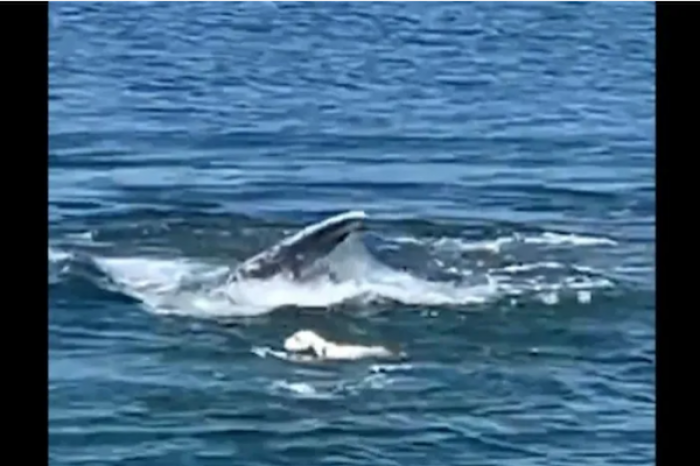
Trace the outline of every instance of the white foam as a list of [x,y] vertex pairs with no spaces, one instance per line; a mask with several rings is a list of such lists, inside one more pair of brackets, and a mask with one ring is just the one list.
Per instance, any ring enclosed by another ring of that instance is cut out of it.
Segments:
[[580,304],[587,304],[591,302],[592,298],[592,293],[588,290],[579,290],[577,293],[577,298]]
[[85,232],[80,232],[68,234],[67,237],[76,240],[80,242],[88,242],[86,243],[94,242],[95,233],[92,231],[83,231]]
[[554,292],[546,292],[548,293],[543,293],[539,295],[540,299],[544,304],[549,305],[554,305],[558,303],[559,301],[559,297],[558,293]]
[[487,240],[471,241],[462,238],[452,237],[417,238],[400,236],[391,239],[394,243],[424,245],[439,250],[448,251],[469,252],[482,251],[494,253],[498,253],[506,246],[520,243],[527,244],[549,246],[561,246],[568,245],[578,247],[605,246],[613,246],[618,244],[613,239],[602,237],[544,232],[539,234],[525,235],[515,234]]
[[408,304],[439,304],[452,305],[484,302],[489,296],[494,297],[494,286],[462,288],[455,284],[425,281],[402,272],[384,273],[378,271],[365,277],[357,277],[336,283],[324,278],[305,283],[298,283],[279,277],[266,280],[255,280],[235,282],[224,287],[220,280],[230,272],[228,268],[194,263],[190,261],[149,258],[98,258],[94,261],[118,286],[121,291],[141,301],[148,311],[164,314],[188,314],[206,317],[237,316],[251,316],[263,314],[282,306],[295,306],[315,308],[325,308],[352,300],[371,301],[391,300]]
[[259,315],[284,306],[325,308],[354,300],[365,302],[392,300],[409,304],[439,304],[450,305],[479,303],[496,296],[497,287],[495,283],[475,287],[461,286],[455,283],[425,281],[405,272],[397,271],[377,262],[358,243],[340,246],[328,260],[327,265],[340,280],[332,281],[325,276],[312,281],[301,283],[292,281],[280,276],[265,280],[246,280],[226,284],[226,278],[232,269],[190,260],[140,257],[118,258],[95,258],[95,263],[116,285],[120,291],[139,300],[147,310],[156,313],[195,315],[204,317],[245,316]]
[[612,246],[617,245],[617,242],[609,238],[588,236],[572,234],[565,234],[545,232],[542,235],[523,238],[524,243],[536,244],[555,245],[593,246]]
[[290,382],[286,380],[282,380],[280,381],[276,381],[272,383],[271,388],[273,392],[287,392],[294,396],[304,398],[327,398],[332,394],[320,392],[312,385],[306,382]]
[[[564,289],[583,290],[612,286],[611,282],[605,278],[571,277],[549,277],[544,281],[518,277],[517,272],[543,268],[564,268],[563,264],[552,262],[525,263],[479,273],[480,277],[474,277],[471,270],[462,270],[454,264],[443,264],[442,271],[451,270],[458,280],[450,281],[432,281],[420,278],[410,273],[394,269],[376,260],[355,237],[350,237],[319,265],[336,277],[331,281],[326,273],[311,281],[299,283],[280,276],[264,280],[248,280],[226,283],[232,268],[193,260],[173,258],[139,257],[93,258],[96,265],[120,291],[138,300],[148,312],[189,315],[202,317],[257,316],[287,306],[326,308],[349,302],[365,303],[391,301],[412,305],[443,306],[466,306],[483,303],[506,296],[519,296],[526,292],[557,292]],[[71,260],[71,254],[49,247],[49,262]],[[461,244],[457,238],[449,241],[452,246]]]
[[73,255],[71,254],[49,246],[48,249],[48,262],[53,263],[63,262],[70,259]]
[[272,381],[268,386],[275,395],[290,396],[296,398],[331,399],[358,395],[368,390],[378,390],[397,389],[401,390],[412,389],[418,384],[415,378],[404,374],[414,368],[406,364],[395,364],[393,365],[371,366],[367,372],[338,379],[324,377],[320,379],[306,374],[298,376],[302,379],[293,381],[286,379]]
[[49,246],[48,249],[48,260],[49,264],[48,283],[52,285],[60,282],[61,276],[68,268],[68,261],[74,256],[71,254]]
[[537,262],[529,264],[520,264],[507,266],[500,269],[502,271],[508,273],[513,273],[526,272],[535,270],[546,269],[563,269],[564,265],[560,263],[556,262]]

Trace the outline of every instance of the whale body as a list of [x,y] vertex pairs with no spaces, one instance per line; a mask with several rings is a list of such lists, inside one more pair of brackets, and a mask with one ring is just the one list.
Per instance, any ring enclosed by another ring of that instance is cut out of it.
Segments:
[[303,280],[316,262],[329,254],[352,233],[363,229],[366,215],[363,211],[352,210],[336,215],[308,226],[245,261],[236,267],[232,276],[232,280],[248,279],[265,279],[282,274],[286,274],[296,280]]

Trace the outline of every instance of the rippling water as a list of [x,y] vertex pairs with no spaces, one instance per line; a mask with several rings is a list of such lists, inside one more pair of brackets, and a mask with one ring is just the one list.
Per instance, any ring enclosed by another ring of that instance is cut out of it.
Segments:
[[[49,70],[49,464],[231,465],[324,464],[381,465],[510,464],[519,465],[652,464],[654,460],[655,359],[654,276],[654,6],[648,3],[218,3],[51,3]],[[370,217],[366,234],[352,238],[330,258],[344,279],[297,284],[282,280],[225,284],[232,266],[300,227],[347,209],[365,210]],[[401,349],[404,359],[300,362],[283,357],[282,340],[303,327],[333,340]]]

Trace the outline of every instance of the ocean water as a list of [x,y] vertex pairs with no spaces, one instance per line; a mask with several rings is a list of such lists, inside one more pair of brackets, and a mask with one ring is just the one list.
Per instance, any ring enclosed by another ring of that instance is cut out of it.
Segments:
[[[655,348],[654,7],[652,3],[142,2],[138,3],[52,3],[49,8],[49,465],[64,465],[552,465],[653,464],[655,460]],[[259,282],[226,283],[234,265],[303,226],[350,208],[368,213],[367,232],[349,239],[329,259],[343,278],[296,283],[280,278]],[[299,361],[283,350],[283,339],[300,329],[310,329],[333,341],[386,346],[404,355],[386,359]]]

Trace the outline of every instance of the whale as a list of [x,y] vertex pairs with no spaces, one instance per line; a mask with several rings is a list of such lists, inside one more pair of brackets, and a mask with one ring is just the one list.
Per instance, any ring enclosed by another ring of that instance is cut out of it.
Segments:
[[268,248],[245,260],[235,268],[229,280],[234,281],[255,279],[260,280],[282,275],[297,281],[303,281],[312,277],[315,264],[328,255],[346,239],[351,234],[365,229],[366,212],[358,210],[352,210],[335,215],[305,227]]

